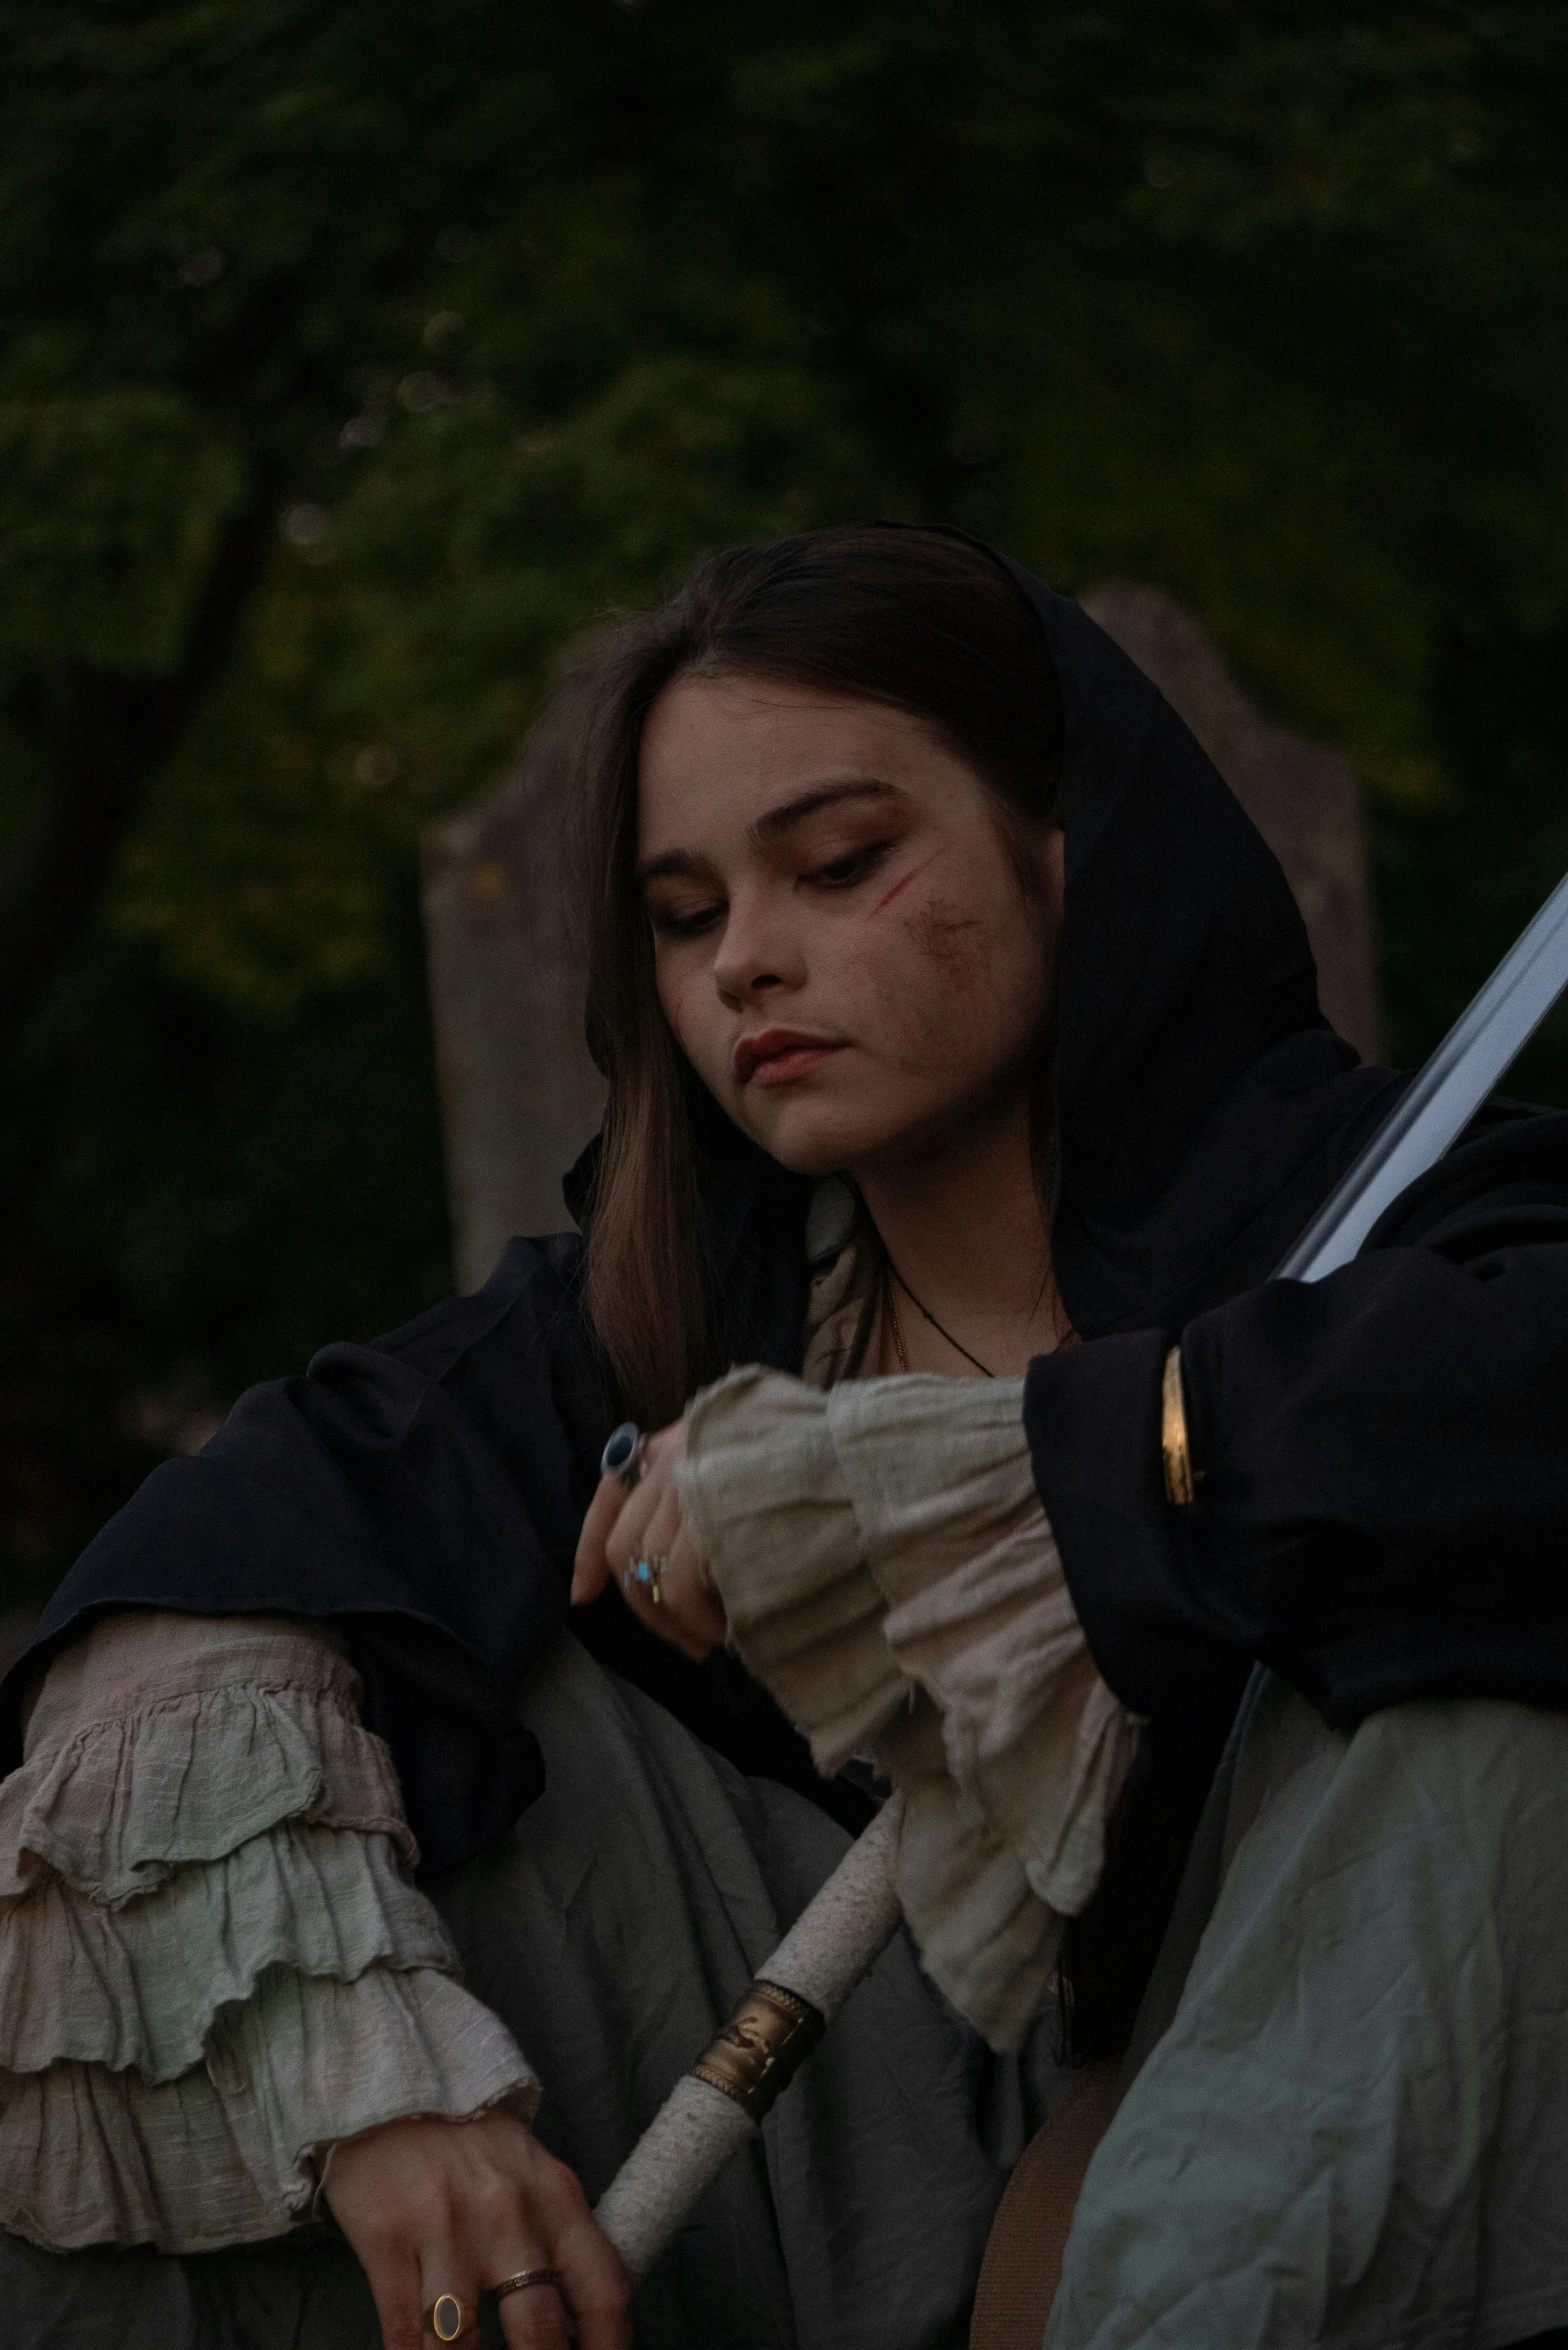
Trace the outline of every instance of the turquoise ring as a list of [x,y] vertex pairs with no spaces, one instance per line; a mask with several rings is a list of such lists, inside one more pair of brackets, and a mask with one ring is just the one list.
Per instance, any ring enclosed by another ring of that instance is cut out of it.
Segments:
[[668,1557],[661,1554],[651,1559],[645,1558],[637,1559],[626,1569],[622,1577],[623,1590],[629,1595],[635,1586],[646,1589],[652,1602],[656,1606],[662,1604],[662,1579],[668,1568]]

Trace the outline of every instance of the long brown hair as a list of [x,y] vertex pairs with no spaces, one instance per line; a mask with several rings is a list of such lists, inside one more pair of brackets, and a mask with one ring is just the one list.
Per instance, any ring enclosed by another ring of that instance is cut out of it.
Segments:
[[1063,716],[1041,625],[999,561],[957,534],[876,525],[830,529],[714,555],[664,607],[626,623],[594,667],[581,769],[579,868],[589,972],[589,1043],[610,1085],[587,1247],[586,1304],[625,1408],[649,1426],[673,1420],[694,1388],[723,1369],[699,1243],[697,1154],[680,1055],[657,998],[649,924],[637,889],[638,767],[643,722],[658,693],[679,675],[748,673],[895,707],[927,723],[989,783],[1010,836],[1053,815],[1060,771]]

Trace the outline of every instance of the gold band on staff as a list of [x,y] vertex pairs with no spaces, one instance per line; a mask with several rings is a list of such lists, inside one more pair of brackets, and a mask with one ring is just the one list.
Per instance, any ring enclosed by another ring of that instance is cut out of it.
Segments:
[[728,2021],[690,2071],[695,2076],[737,2102],[754,2122],[759,2124],[825,2032],[825,2021],[819,2010],[788,1988],[760,1979],[749,1985]]

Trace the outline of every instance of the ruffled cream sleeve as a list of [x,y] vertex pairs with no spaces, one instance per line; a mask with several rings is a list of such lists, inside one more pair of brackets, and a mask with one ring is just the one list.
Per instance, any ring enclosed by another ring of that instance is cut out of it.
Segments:
[[734,1646],[810,1739],[818,1768],[831,1773],[858,1751],[869,1752],[906,1798],[898,1862],[899,1895],[927,1971],[995,2048],[1016,2047],[1048,1994],[1065,1918],[1084,1908],[1100,1877],[1107,1820],[1135,1750],[1138,1725],[1097,1675],[1034,1484],[1022,1421],[1022,1380],[958,1381],[925,1375],[845,1382],[825,1393],[781,1373],[738,1370],[694,1399],[686,1412],[686,1455],[677,1472],[684,1511],[723,1600]]
[[30,1715],[23,1766],[0,1785],[0,2224],[52,2249],[145,2242],[183,2253],[278,2235],[309,2213],[329,2143],[410,2114],[467,2116],[505,2099],[529,2115],[538,2096],[531,2069],[497,2018],[463,1990],[447,1930],[409,1875],[416,1855],[387,1748],[359,1722],[359,1682],[330,1632],[282,1619],[208,1619],[145,1612],[108,1617],[50,1666]]

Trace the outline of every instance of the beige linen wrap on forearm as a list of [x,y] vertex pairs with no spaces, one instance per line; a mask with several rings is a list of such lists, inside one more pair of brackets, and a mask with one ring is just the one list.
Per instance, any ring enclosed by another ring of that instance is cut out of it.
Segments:
[[1104,1686],[1089,1654],[1033,1482],[1022,1421],[1021,1380],[957,1381],[928,1375],[844,1382],[825,1393],[780,1373],[747,1367],[700,1393],[686,1410],[686,1455],[677,1472],[684,1513],[715,1580],[737,1652],[810,1739],[817,1768],[830,1774],[857,1752],[868,1753],[906,1798],[897,1866],[899,1896],[927,1972],[996,2049],[1017,2047],[1050,1991],[1065,1919],[1085,1906],[1102,1872],[1106,1821],[1135,1750],[1137,1723]]

